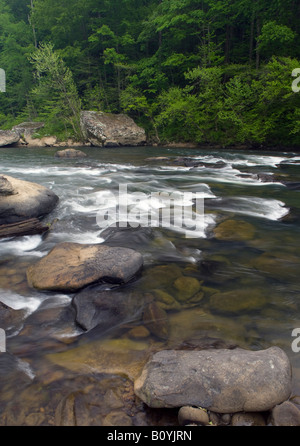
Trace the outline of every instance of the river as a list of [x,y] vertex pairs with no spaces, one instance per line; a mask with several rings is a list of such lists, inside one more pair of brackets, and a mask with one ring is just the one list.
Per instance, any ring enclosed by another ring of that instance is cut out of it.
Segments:
[[[231,151],[156,147],[105,149],[83,147],[86,158],[72,160],[55,158],[55,148],[1,148],[1,173],[41,184],[54,191],[60,198],[58,205],[45,221],[53,224],[48,234],[0,240],[0,301],[13,310],[10,323],[5,327],[7,359],[2,362],[1,378],[0,425],[173,425],[175,421],[173,412],[150,411],[133,397],[132,382],[151,353],[164,348],[206,348],[238,345],[244,348],[255,350],[276,346],[281,347],[289,357],[293,368],[293,396],[300,394],[300,345],[295,334],[300,335],[300,199],[300,155],[292,152]],[[58,243],[67,241],[81,243],[107,243],[134,248],[144,256],[144,268],[141,275],[124,288],[140,301],[141,311],[128,311],[125,319],[104,330],[98,327],[86,333],[75,323],[72,294],[40,292],[29,288],[26,278],[26,268],[47,254]],[[193,212],[188,227],[151,222],[151,227],[131,227],[127,230],[106,229],[100,225],[108,211],[111,226],[115,222],[112,195],[119,198],[121,190],[121,202],[126,191],[135,211],[130,217],[146,215],[160,208],[161,202],[148,200],[150,195],[170,197],[172,193],[190,200],[189,192],[203,204],[204,216]],[[165,318],[151,321],[143,319],[143,309],[149,295],[158,303]],[[197,280],[200,292],[189,295],[189,286]],[[192,157],[193,165],[173,161],[179,157]],[[189,279],[183,289],[174,287],[176,279]],[[149,157],[168,157],[169,160],[148,160]]]

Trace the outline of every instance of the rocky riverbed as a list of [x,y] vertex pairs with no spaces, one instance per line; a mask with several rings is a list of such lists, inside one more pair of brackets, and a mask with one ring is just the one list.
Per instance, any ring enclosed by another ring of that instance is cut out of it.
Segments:
[[[292,297],[297,285],[299,259],[290,239],[290,230],[297,215],[294,211],[288,221],[269,223],[268,237],[257,222],[232,211],[235,201],[208,198],[208,212],[217,217],[208,219],[209,238],[188,240],[165,229],[108,227],[95,237],[95,218],[81,213],[83,205],[93,209],[92,195],[85,196],[91,185],[106,179],[110,187],[115,174],[119,179],[121,174],[112,167],[100,175],[97,169],[87,169],[88,181],[82,180],[78,189],[77,176],[87,171],[81,160],[74,170],[78,202],[69,192],[64,197],[65,180],[60,190],[56,185],[50,195],[59,197],[46,218],[44,210],[38,217],[52,223],[47,234],[7,239],[1,244],[0,284],[1,292],[0,325],[7,333],[7,352],[0,353],[1,369],[0,425],[101,425],[105,426],[252,425],[299,425],[298,397],[294,390],[295,371],[285,344],[280,337],[293,325],[298,303]],[[3,173],[2,196],[11,198],[17,195],[12,176]],[[271,233],[280,225],[283,250],[271,243]],[[287,216],[285,206],[272,207],[268,211],[272,217],[276,211]],[[287,283],[293,288],[282,301],[282,286]],[[47,190],[53,187],[50,180],[59,171],[56,164],[49,178]],[[63,178],[74,171],[62,166]],[[90,236],[83,241],[81,233],[83,227]],[[139,184],[146,171],[144,165],[140,169]],[[260,202],[256,198],[254,212],[260,212]],[[77,207],[74,216],[69,211],[71,205]],[[58,162],[51,151],[51,163]],[[218,162],[212,172],[221,171]],[[224,206],[224,211],[217,213],[217,207]],[[129,177],[125,168],[122,177]],[[171,165],[172,181],[175,177]],[[81,201],[80,191],[85,191]]]

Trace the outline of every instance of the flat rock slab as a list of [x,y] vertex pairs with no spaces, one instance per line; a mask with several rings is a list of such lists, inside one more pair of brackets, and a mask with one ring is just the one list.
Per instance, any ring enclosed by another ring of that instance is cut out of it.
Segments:
[[193,406],[199,406],[218,413],[257,412],[268,410],[288,399],[291,393],[291,367],[288,357],[279,347],[272,347],[266,350],[256,351],[250,351],[241,349],[227,350],[229,349],[194,351],[181,351],[167,350],[159,352],[147,363],[141,375],[135,382],[135,394],[150,407],[157,408],[174,408],[188,405]]
[[27,277],[29,285],[39,290],[60,291],[76,291],[90,284],[102,281],[103,282],[120,284],[129,282],[141,269],[143,265],[143,258],[141,254],[129,248],[115,247],[110,247],[103,244],[86,245],[74,243],[61,243],[51,250],[50,253],[33,265],[28,268],[27,273]]
[[9,187],[10,193],[6,195],[1,195],[0,204],[0,225],[21,222],[33,218],[42,218],[51,212],[55,207],[59,199],[55,193],[42,185],[18,179],[9,176],[3,175],[1,177],[2,184],[4,180],[6,184],[6,191]]

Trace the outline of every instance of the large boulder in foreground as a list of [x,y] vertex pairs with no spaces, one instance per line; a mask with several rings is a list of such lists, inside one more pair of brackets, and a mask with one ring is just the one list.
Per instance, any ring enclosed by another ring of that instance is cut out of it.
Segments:
[[279,347],[272,347],[266,350],[256,351],[251,351],[240,349],[229,350],[229,349],[195,351],[179,351],[169,350],[158,352],[146,365],[141,375],[135,382],[135,394],[149,406],[155,408],[173,408],[185,406],[198,406],[218,413],[255,412],[266,411],[288,399],[291,393],[291,367],[288,357]]
[[83,111],[81,114],[81,128],[84,136],[93,146],[100,147],[136,146],[144,145],[146,141],[146,135],[144,129],[136,125],[134,121],[129,116],[122,114],[115,114],[91,111]]
[[20,138],[20,136],[17,132],[8,130],[0,130],[0,147],[7,146],[14,144],[18,142]]
[[9,224],[24,221],[33,218],[37,218],[41,219],[52,211],[56,205],[59,199],[55,193],[47,188],[38,184],[17,179],[6,175],[2,175],[0,183],[0,225]]
[[39,290],[60,291],[76,291],[90,284],[102,281],[106,283],[114,283],[119,284],[128,282],[141,270],[143,263],[143,259],[142,255],[132,249],[119,247],[111,247],[100,244],[92,244],[86,245],[68,242],[59,244],[50,251],[50,253],[33,265],[28,268],[27,273],[27,277],[29,285]]

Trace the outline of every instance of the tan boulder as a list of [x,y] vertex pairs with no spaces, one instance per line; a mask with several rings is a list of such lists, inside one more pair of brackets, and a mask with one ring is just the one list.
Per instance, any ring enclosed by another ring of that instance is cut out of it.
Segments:
[[14,178],[6,175],[1,175],[1,181],[6,184],[6,189],[10,191],[8,195],[2,195],[0,203],[0,225],[20,222],[32,218],[42,218],[53,210],[58,201],[58,198],[54,192],[43,186],[38,184]]
[[137,252],[131,249],[118,247],[110,247],[103,244],[86,245],[66,242],[58,245],[50,251],[50,253],[33,265],[28,268],[27,273],[27,277],[29,285],[39,290],[62,291],[75,291],[81,289],[87,285],[101,281],[108,283],[125,283],[131,280],[139,271],[142,267],[143,263],[143,257]]

